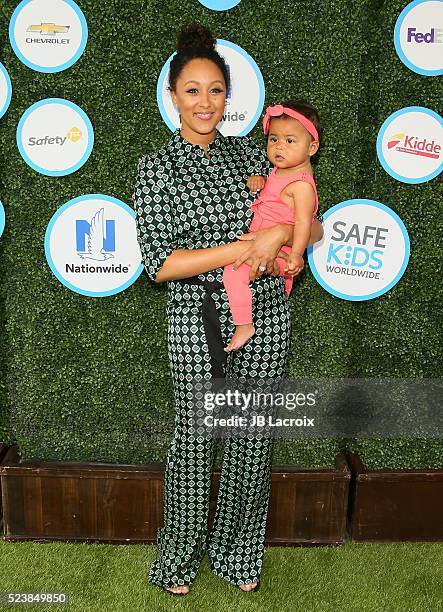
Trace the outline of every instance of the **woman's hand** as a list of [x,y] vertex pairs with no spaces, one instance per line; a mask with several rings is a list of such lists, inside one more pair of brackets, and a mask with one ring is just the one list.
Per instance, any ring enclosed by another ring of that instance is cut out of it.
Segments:
[[[288,255],[284,252],[280,250],[282,245],[286,243],[286,232],[282,230],[282,226],[276,226],[248,233],[237,237],[238,240],[250,241],[251,246],[234,262],[233,267],[236,270],[242,263],[246,263],[251,266],[250,275],[250,280],[254,280],[264,273],[275,274],[275,259],[279,256],[287,259]],[[266,271],[261,271],[258,270],[259,266],[266,266]]]

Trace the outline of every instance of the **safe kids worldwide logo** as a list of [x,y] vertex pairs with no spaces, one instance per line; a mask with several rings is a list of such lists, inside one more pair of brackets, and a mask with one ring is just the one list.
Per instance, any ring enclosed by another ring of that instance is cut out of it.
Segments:
[[62,71],[73,65],[83,53],[87,42],[88,32],[86,20],[83,13],[76,3],[72,0],[22,0],[15,10],[11,18],[9,28],[9,38],[14,52],[23,63],[36,71],[48,73]]
[[119,293],[135,282],[143,269],[142,258],[137,239],[135,213],[129,206],[115,198],[101,194],[86,194],[69,201],[56,211],[47,227],[45,238],[45,254],[51,270],[61,283],[73,291],[86,296],[101,297]]
[[420,183],[428,181],[437,176],[443,170],[443,120],[436,112],[423,107],[407,107],[394,113],[387,118],[380,129],[377,140],[377,155],[382,166],[389,174],[398,180],[407,183]]
[[20,120],[17,129],[17,145],[23,158],[30,167],[43,174],[50,176],[60,176],[73,173],[86,162],[92,150],[94,141],[94,134],[92,125],[89,119],[82,109],[70,101],[57,98],[49,98],[38,102],[29,107]]
[[11,100],[12,92],[12,87],[10,78],[8,72],[1,62],[0,64],[0,118],[5,114],[9,106]]
[[372,299],[387,292],[399,281],[407,266],[410,252],[409,236],[403,223],[399,216],[387,206],[379,202],[365,199],[356,199],[342,202],[332,207],[323,216],[324,235],[321,241],[308,247],[308,259],[312,273],[321,286],[334,296],[351,301],[360,301]]
[[[237,45],[226,40],[218,39],[216,49],[225,59],[228,65],[231,82],[231,86],[228,92],[225,112],[217,128],[224,136],[242,136],[248,134],[256,123],[262,111],[265,97],[265,90],[263,78],[259,68],[251,56],[243,49]],[[171,61],[175,54],[173,54],[167,60],[160,73],[157,84],[157,103],[163,119],[172,132],[180,126],[179,114],[173,103],[168,87],[169,67]]]
[[207,8],[216,11],[223,11],[228,10],[238,5],[241,0],[199,0],[200,3]]
[[394,31],[394,42],[397,53],[404,64],[413,71],[421,75],[430,76],[437,76],[443,74],[443,0],[415,0],[406,6],[400,14],[397,20]]

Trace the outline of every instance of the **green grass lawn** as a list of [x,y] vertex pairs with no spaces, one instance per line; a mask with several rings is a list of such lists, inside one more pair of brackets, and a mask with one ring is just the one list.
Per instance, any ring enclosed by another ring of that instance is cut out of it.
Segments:
[[[443,545],[430,543],[360,544],[348,541],[342,547],[266,547],[261,588],[258,593],[245,593],[211,573],[207,555],[189,594],[181,598],[174,598],[147,582],[147,569],[156,556],[156,547],[149,545],[117,545],[25,542],[15,543],[0,541],[0,591],[31,592],[67,592],[70,597],[69,609],[75,611],[105,611],[120,612],[186,610],[193,611],[217,611],[339,612],[395,612],[437,612],[443,610]],[[65,608],[69,606],[28,605],[24,609],[53,610]],[[7,605],[0,609],[23,609],[23,605]]]

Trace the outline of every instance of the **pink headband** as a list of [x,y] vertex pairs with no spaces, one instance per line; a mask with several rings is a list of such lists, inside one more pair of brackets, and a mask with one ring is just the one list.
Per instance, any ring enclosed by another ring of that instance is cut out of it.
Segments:
[[284,106],[280,104],[275,105],[267,107],[263,121],[263,125],[264,135],[268,134],[271,117],[281,116],[283,113],[292,117],[298,120],[314,138],[316,140],[318,140],[318,134],[317,130],[314,125],[310,120],[300,113],[290,108]]

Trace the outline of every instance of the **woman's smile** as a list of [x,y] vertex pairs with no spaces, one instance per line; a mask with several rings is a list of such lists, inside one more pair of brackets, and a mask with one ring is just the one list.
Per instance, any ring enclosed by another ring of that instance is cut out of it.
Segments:
[[198,118],[204,121],[207,121],[212,119],[214,115],[214,112],[199,112],[194,114],[198,117],[196,118]]

